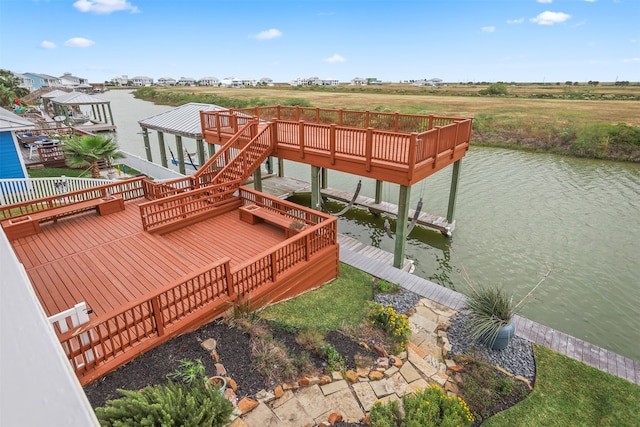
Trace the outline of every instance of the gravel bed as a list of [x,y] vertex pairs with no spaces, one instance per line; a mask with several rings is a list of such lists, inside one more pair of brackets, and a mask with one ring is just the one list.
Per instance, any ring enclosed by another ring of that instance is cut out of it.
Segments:
[[[482,358],[501,367],[514,375],[520,375],[526,378],[533,384],[536,370],[531,341],[515,336],[509,346],[502,350],[491,350],[471,337],[467,327],[467,314],[463,311],[459,311],[457,317],[451,319],[451,324],[447,332],[448,339],[452,346],[450,357],[454,355],[472,355],[477,358]],[[421,297],[415,293],[404,289],[399,292],[392,294],[375,294],[375,301],[384,305],[392,305],[396,312],[404,314],[410,309],[416,306]]]

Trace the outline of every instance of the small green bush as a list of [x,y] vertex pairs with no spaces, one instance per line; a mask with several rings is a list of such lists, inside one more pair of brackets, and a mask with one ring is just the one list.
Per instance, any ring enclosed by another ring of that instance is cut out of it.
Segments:
[[394,283],[385,281],[386,280],[378,279],[376,281],[375,279],[375,284],[376,288],[379,293],[390,294],[396,293],[400,291],[402,288],[399,284]]
[[508,89],[506,85],[502,83],[493,83],[486,88],[479,91],[480,96],[481,95],[507,95],[508,93]]
[[327,362],[329,370],[333,372],[343,372],[346,370],[346,366],[345,361],[343,357],[336,349],[332,344],[328,343],[324,343],[321,347],[320,351],[321,353],[321,357]]
[[403,351],[411,334],[411,330],[407,316],[401,314],[397,314],[395,310],[391,305],[385,306],[376,302],[369,304],[369,310],[367,315],[372,324],[385,332],[390,343],[394,347],[393,351]]
[[404,417],[397,401],[391,400],[387,403],[376,402],[370,411],[370,418],[372,427],[461,427],[470,425],[474,419],[467,405],[462,398],[450,397],[437,385],[432,385],[425,389],[404,396],[402,400],[404,409]]
[[101,425],[106,427],[137,426],[152,426],[221,427],[228,424],[234,407],[220,392],[219,388],[206,388],[204,383],[184,384],[178,384],[170,381],[167,385],[155,386],[148,386],[139,391],[118,390],[124,397],[107,402],[104,407],[96,408],[96,415]]

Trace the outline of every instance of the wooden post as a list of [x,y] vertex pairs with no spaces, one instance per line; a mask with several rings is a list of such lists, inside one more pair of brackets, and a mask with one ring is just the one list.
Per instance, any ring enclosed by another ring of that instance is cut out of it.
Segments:
[[156,329],[158,336],[162,336],[164,333],[164,328],[162,316],[162,312],[160,308],[160,305],[158,300],[159,296],[154,296],[151,300],[153,312],[153,316],[155,320],[156,325]]
[[383,181],[379,180],[376,180],[375,195],[375,203],[379,205],[382,201],[382,199]]
[[[107,104],[109,112],[109,118],[112,125],[112,126],[116,126],[115,125],[111,108],[110,104],[111,103]],[[103,108],[104,110],[104,107]],[[106,113],[105,114],[106,116]]]
[[447,223],[452,224],[454,220],[455,208],[456,203],[457,191],[461,169],[461,165],[462,159],[454,162],[453,167],[448,206],[447,217]]
[[254,190],[262,192],[262,182],[261,169],[261,165],[259,165],[257,169],[254,171],[253,176],[254,182],[253,184]]
[[282,158],[278,158],[278,177],[284,177],[284,161]]
[[400,187],[398,203],[398,210],[395,237],[394,260],[394,267],[402,269],[404,265],[408,222],[410,193],[411,187],[402,185]]
[[213,157],[215,154],[216,153],[216,149],[215,144],[211,143],[208,143],[208,151],[209,157]]
[[320,168],[312,165],[311,168],[311,208],[316,210],[320,210],[320,186],[319,182],[320,174]]
[[224,274],[227,284],[227,292],[230,299],[234,299],[235,295],[233,283],[233,277],[231,273],[230,264],[230,262],[228,258],[227,259],[224,264]]
[[150,146],[148,129],[143,127],[142,130],[143,138],[147,160],[152,163],[152,155]]
[[197,137],[199,138],[196,138],[196,144],[198,159],[199,165],[202,166],[205,162],[204,148],[203,144],[203,140],[201,137]]
[[335,164],[336,142],[336,125],[331,123],[330,128],[330,160],[332,165]]
[[328,169],[326,168],[322,168],[321,171],[321,187],[322,189],[326,189],[328,186]]
[[167,157],[166,153],[166,149],[164,139],[164,133],[160,131],[157,132],[158,137],[160,154],[161,158],[161,162],[162,166],[167,167],[168,167]]
[[268,156],[266,163],[266,167],[268,175],[269,174],[273,174],[273,156]]
[[184,151],[183,147],[182,138],[180,135],[175,135],[176,144],[176,148],[178,156],[179,170],[181,174],[186,175],[186,171],[184,157]]
[[371,171],[371,164],[373,147],[373,128],[367,128],[366,131],[366,136],[365,157],[366,171],[369,172]]
[[300,149],[300,155],[303,160],[305,156],[304,149],[305,140],[304,127],[304,121],[299,121],[299,125],[298,123],[299,128],[298,137],[299,141],[298,141]]

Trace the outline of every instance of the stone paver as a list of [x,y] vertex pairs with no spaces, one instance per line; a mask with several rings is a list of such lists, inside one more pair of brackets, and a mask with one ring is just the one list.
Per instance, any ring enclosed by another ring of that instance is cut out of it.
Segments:
[[[309,423],[313,425],[314,419],[307,411],[308,408],[302,405],[297,398],[292,398],[283,405],[273,410],[273,412],[280,420],[282,425],[303,426]],[[259,427],[263,424],[252,424],[251,426]]]
[[342,390],[348,388],[348,383],[344,380],[339,380],[341,381],[337,381],[321,386],[321,389],[324,395],[326,396]]
[[369,382],[362,382],[362,383],[353,384],[352,388],[365,411],[369,411],[373,405],[378,399],[371,386]]
[[300,404],[305,407],[310,416],[315,419],[321,414],[332,409],[328,401],[318,385],[314,385],[314,386],[302,388],[296,393],[296,397]]
[[410,383],[417,380],[421,378],[420,374],[411,363],[404,363],[402,367],[400,368],[400,372],[407,382]]
[[281,421],[271,409],[265,404],[261,403],[253,410],[244,416],[243,415],[243,420],[245,424],[249,427],[259,426],[268,427],[277,427],[281,425]]
[[[345,389],[332,394],[326,397],[326,400],[331,409],[324,414],[326,420],[328,416],[331,412],[337,412],[341,414],[344,419],[350,419],[361,420],[365,415],[361,408],[359,403],[350,389]],[[322,421],[321,417],[317,417]]]

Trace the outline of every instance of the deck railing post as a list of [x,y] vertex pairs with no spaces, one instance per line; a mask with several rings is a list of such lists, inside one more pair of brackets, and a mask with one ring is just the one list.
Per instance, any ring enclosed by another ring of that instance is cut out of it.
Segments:
[[370,118],[370,114],[368,110],[366,111],[365,112],[365,123],[364,127],[367,128],[369,128]]
[[316,124],[320,124],[320,108],[316,108]]
[[311,245],[311,234],[307,234],[304,236],[305,242],[305,261],[309,261],[311,257],[312,250]]
[[151,298],[151,303],[153,312],[153,316],[155,321],[156,326],[156,330],[158,334],[158,336],[162,336],[164,333],[164,327],[163,323],[162,314],[159,301],[160,296],[158,295]]
[[278,133],[277,129],[278,123],[278,118],[274,118],[272,119],[271,130],[271,147],[273,151],[273,154],[277,156],[278,138]]
[[236,294],[234,290],[233,281],[233,277],[231,273],[230,265],[230,261],[228,259],[224,264],[224,275],[226,280],[227,288],[227,293],[230,299],[234,299]]
[[369,172],[371,171],[372,152],[373,140],[373,128],[367,128],[366,133],[365,159],[366,165],[366,171]]
[[221,132],[221,127],[220,114],[216,112],[215,115],[215,120],[217,132],[218,141],[220,142],[222,141]]
[[394,131],[397,132],[398,132],[399,126],[399,118],[400,116],[398,112],[395,113],[394,127]]
[[341,109],[338,110],[339,116],[339,121],[338,123],[341,127],[343,124],[343,110]]
[[296,121],[300,121],[300,108],[301,107],[297,106],[295,108],[295,119]]
[[304,147],[305,149],[305,122],[303,121],[299,121],[299,130],[298,135],[301,158],[305,157]]
[[277,255],[277,251],[273,251],[271,254],[270,258],[271,266],[271,281],[276,282],[278,274]]
[[434,117],[433,115],[429,115],[428,118],[428,130],[432,129],[433,127],[433,123]]
[[409,148],[408,169],[407,177],[409,182],[413,179],[414,170],[415,170],[418,145],[419,141],[417,137],[418,134],[414,132],[410,136]]
[[331,123],[330,128],[330,160],[332,165],[335,164],[336,146],[336,125]]
[[439,150],[440,144],[440,140],[441,128],[440,126],[436,126],[437,132],[436,143],[434,160],[432,165],[433,169],[435,169],[437,164],[438,155],[440,154],[440,148]]

